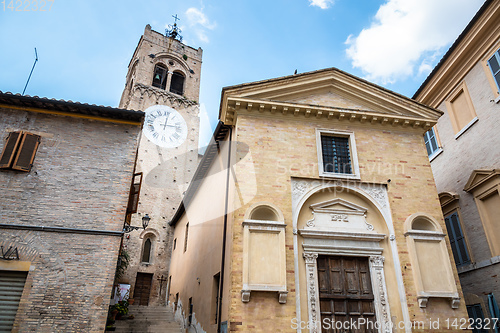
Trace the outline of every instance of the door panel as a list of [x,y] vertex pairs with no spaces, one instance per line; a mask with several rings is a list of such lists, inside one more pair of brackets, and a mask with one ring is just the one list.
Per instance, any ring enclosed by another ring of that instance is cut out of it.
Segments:
[[134,297],[139,305],[148,305],[149,301],[149,298],[151,290],[151,286],[153,274],[143,273],[137,273],[136,281],[134,291]]
[[[371,283],[368,260],[368,258],[326,256],[318,256],[318,279],[321,287],[319,292],[320,302],[320,308],[323,332],[362,332],[375,333],[375,319],[374,300]],[[367,321],[372,322],[372,325],[352,325],[351,323],[358,323],[359,318],[363,318]],[[344,323],[350,323],[346,325],[340,325]]]

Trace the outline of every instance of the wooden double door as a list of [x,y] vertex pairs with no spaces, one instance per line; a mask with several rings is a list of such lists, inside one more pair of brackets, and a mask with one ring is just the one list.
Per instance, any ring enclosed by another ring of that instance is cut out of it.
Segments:
[[343,332],[366,332],[373,333],[378,332],[376,322],[374,303],[374,299],[371,282],[368,258],[329,256],[319,256],[317,260],[321,320],[322,326],[322,332]]
[[149,305],[149,297],[150,297],[153,274],[145,273],[137,273],[134,291],[134,298],[138,305]]

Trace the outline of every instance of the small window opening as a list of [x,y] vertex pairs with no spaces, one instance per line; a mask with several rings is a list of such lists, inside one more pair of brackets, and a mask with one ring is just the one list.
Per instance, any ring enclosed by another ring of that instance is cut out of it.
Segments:
[[185,78],[182,74],[178,72],[174,72],[172,75],[171,83],[170,88],[170,92],[180,95],[182,95],[183,94],[183,90]]
[[151,240],[150,238],[147,238],[144,243],[142,259],[142,262],[149,263],[150,261],[151,249],[152,245]]
[[167,79],[168,69],[158,65],[156,65],[155,68],[153,77],[153,81],[152,85],[157,88],[166,89],[166,85]]

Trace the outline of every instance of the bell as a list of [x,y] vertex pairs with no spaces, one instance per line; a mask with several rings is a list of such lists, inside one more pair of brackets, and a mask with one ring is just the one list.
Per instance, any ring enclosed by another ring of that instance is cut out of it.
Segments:
[[155,76],[155,80],[161,80],[161,76],[160,78],[159,74],[156,74]]

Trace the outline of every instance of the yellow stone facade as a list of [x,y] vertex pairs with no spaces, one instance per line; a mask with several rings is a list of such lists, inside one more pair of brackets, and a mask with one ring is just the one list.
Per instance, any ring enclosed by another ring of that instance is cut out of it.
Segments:
[[[220,120],[233,129],[224,141],[232,143],[231,155],[219,153],[213,163],[230,163],[227,220],[227,237],[223,308],[221,322],[227,322],[227,331],[258,332],[321,332],[321,328],[310,326],[324,312],[319,297],[317,257],[362,258],[370,264],[369,279],[356,282],[372,284],[375,316],[382,326],[377,332],[385,332],[395,325],[393,332],[456,331],[451,325],[455,319],[468,318],[455,267],[450,264],[451,252],[449,243],[442,232],[445,228],[437,193],[423,139],[423,133],[437,122],[440,112],[335,69],[327,69],[314,72],[224,88],[222,95]],[[318,141],[322,132],[333,131],[350,138],[353,175],[320,174],[319,161],[322,147]],[[209,291],[194,296],[186,295],[196,284],[189,274],[195,266],[199,273],[205,262],[173,254],[171,267],[173,294],[183,289],[179,296],[184,305],[190,297],[197,318],[203,318]],[[419,250],[413,251],[408,245],[408,237],[440,245],[442,270],[429,268]],[[188,214],[176,221],[174,238],[184,241],[184,226],[189,218]],[[202,187],[191,189],[196,200],[210,200],[210,190]],[[279,284],[275,270],[281,270],[282,260],[286,278],[286,292]],[[206,239],[191,243],[187,247],[208,248],[208,244],[222,239]],[[200,320],[197,324],[207,332],[216,332],[216,325],[209,325]],[[284,228],[284,257],[280,258],[280,237]],[[252,237],[252,229],[263,247],[252,246]],[[420,268],[418,277],[425,286],[417,288],[415,264]],[[222,180],[216,187],[223,192],[228,186]],[[267,213],[255,213],[255,207],[264,207]],[[222,203],[217,200],[212,203],[222,209]],[[212,277],[200,275],[201,282]],[[443,283],[428,283],[441,278]],[[275,248],[267,239],[275,239]]]

